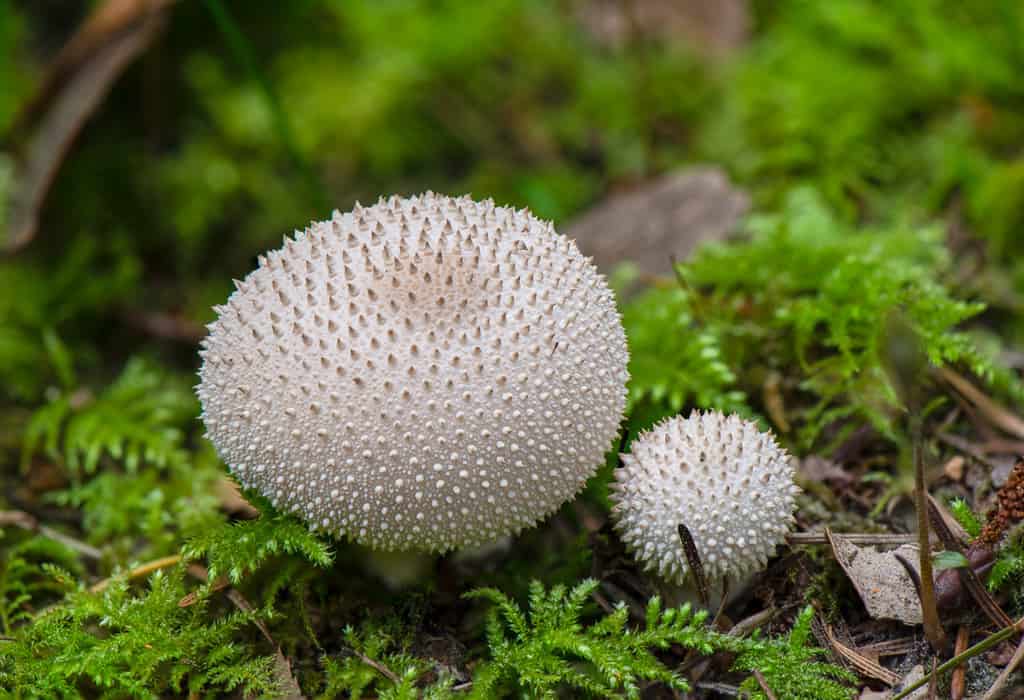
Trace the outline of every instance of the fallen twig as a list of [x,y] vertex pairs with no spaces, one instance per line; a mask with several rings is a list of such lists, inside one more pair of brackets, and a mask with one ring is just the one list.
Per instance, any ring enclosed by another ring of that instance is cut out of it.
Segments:
[[[275,667],[283,697],[287,700],[306,700],[300,686],[292,673],[290,662],[272,636],[265,622],[254,615],[252,621],[275,651]],[[227,588],[226,596],[237,609],[245,613],[252,613],[255,607],[236,589],[226,584],[220,588]],[[189,573],[203,582],[210,580],[208,570],[200,564],[193,563],[188,566]],[[220,578],[213,584],[217,587]]]
[[121,578],[132,580],[143,577],[160,569],[166,568],[178,564],[181,560],[181,555],[171,555],[142,564],[129,570],[128,572],[104,579],[98,582],[89,588],[90,593],[99,593],[106,589],[114,579]]
[[737,623],[728,631],[728,635],[736,637],[744,637],[771,620],[779,613],[779,609],[774,607],[769,607],[742,620]]
[[[954,669],[950,685],[950,694],[951,700],[963,700],[966,685],[966,667],[961,664]],[[965,625],[960,625],[957,634],[954,651],[954,656],[959,655],[964,653],[968,647],[970,633],[969,628]]]
[[946,367],[935,370],[938,375],[976,408],[989,420],[991,424],[1019,438],[1024,438],[1024,420],[1006,408],[1000,405],[974,386],[971,382],[952,370]]
[[[178,602],[178,606],[183,608],[188,607],[194,604],[204,595],[222,590],[230,585],[230,581],[223,575],[214,580],[204,592],[192,591],[185,596]],[[195,563],[191,563],[187,570],[194,577],[204,582],[208,581],[208,573],[205,567]]]
[[[853,544],[862,545],[879,545],[883,546],[907,544],[916,542],[917,538],[915,534],[855,533],[832,533],[833,536],[838,536]],[[786,541],[790,546],[805,545],[829,544],[829,539],[825,532],[805,532],[803,533],[791,533],[786,536]]]
[[907,654],[914,649],[917,644],[917,640],[911,636],[906,638],[889,640],[865,645],[859,647],[859,652],[865,655],[872,655],[880,657],[895,656]]
[[102,553],[99,549],[80,541],[39,522],[36,517],[23,511],[11,510],[9,511],[0,511],[0,527],[11,525],[39,534],[47,538],[57,541],[83,556],[95,560],[102,559]]
[[153,41],[163,24],[168,9],[176,0],[108,0],[97,8],[79,28],[51,63],[36,95],[24,108],[11,130],[22,143],[18,154],[14,188],[8,202],[6,222],[7,235],[0,240],[0,250],[12,252],[26,245],[34,236],[43,203],[77,134],[119,76]]
[[977,656],[1016,634],[1024,631],[1024,617],[1015,623],[998,631],[982,641],[934,669],[931,673],[909,685],[893,696],[890,700],[901,700],[930,681],[930,677],[937,676],[958,666],[969,659]]
[[760,671],[755,669],[753,671],[753,675],[767,698],[767,700],[778,700],[772,691],[763,675]]
[[918,591],[921,605],[924,633],[934,651],[940,652],[945,645],[945,633],[938,616],[929,535],[929,504],[925,481],[921,418],[916,411],[911,415],[912,431],[912,443],[915,483],[914,501],[918,528],[919,550],[919,576]]
[[386,666],[369,657],[355,649],[350,649],[351,653],[358,657],[363,663],[373,668],[397,685],[401,682],[398,676]]
[[981,450],[975,447],[968,441],[958,436],[941,431],[935,434],[938,440],[947,444],[968,455],[990,469],[996,468],[996,463],[992,460]]

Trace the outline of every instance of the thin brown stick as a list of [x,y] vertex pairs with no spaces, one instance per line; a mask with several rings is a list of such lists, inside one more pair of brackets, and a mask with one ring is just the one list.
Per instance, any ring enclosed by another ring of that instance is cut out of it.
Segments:
[[915,481],[914,501],[918,527],[919,551],[920,595],[924,633],[935,652],[941,652],[945,644],[945,634],[939,619],[935,593],[931,551],[929,537],[930,530],[929,519],[929,507],[925,482],[924,468],[923,441],[920,416],[915,412],[911,417],[912,429],[912,445]]
[[730,588],[730,583],[728,577],[722,577],[721,599],[717,611],[713,617],[709,627],[712,630],[717,630],[720,623],[723,618],[728,599]]
[[932,666],[928,688],[928,693],[927,700],[937,700],[937,687],[938,679],[935,670],[937,667],[937,657],[932,656]]
[[939,432],[934,435],[938,440],[970,456],[990,469],[994,469],[997,465],[996,462],[991,459],[983,452],[975,447],[968,441],[958,436],[944,432]]
[[[953,671],[950,686],[950,696],[951,700],[963,700],[965,691],[966,671],[966,667],[962,664],[956,667]],[[960,625],[957,634],[954,651],[954,656],[958,656],[964,653],[968,647],[970,633],[969,628],[965,625]]]
[[365,664],[373,668],[393,682],[396,686],[400,684],[400,678],[386,666],[354,649],[349,650]]
[[[291,663],[284,654],[280,646],[273,638],[265,622],[254,615],[251,620],[274,650],[275,672],[280,684],[285,700],[306,700],[300,686],[295,678],[291,668]],[[221,587],[227,589],[226,596],[237,609],[244,613],[252,613],[254,608],[241,592],[225,584]],[[209,571],[199,563],[191,563],[187,569],[189,574],[201,581],[205,582],[209,581]],[[222,578],[218,578],[214,583],[214,591],[219,584]],[[181,601],[178,606],[183,606]]]
[[728,636],[739,637],[744,637],[749,634],[762,625],[767,623],[780,613],[777,607],[769,607],[742,620],[735,624],[728,632]]
[[[184,608],[192,605],[199,601],[201,595],[199,591],[191,591],[178,602],[178,606]],[[227,588],[230,584],[228,580],[225,576],[220,576],[213,582],[204,594],[212,593]],[[197,576],[193,568],[199,566],[194,564],[189,566],[189,573],[206,582],[206,577]]]
[[181,560],[181,555],[172,555],[151,561],[136,567],[123,574],[101,580],[89,588],[90,593],[99,593],[106,589],[115,578],[125,578],[132,580],[143,577],[160,569],[166,568],[178,564]]
[[591,596],[594,600],[602,609],[607,614],[612,614],[615,609],[604,595],[596,587]]
[[[274,650],[275,672],[283,691],[285,700],[304,700],[304,696],[299,685],[292,672],[290,661],[284,654],[280,646],[271,635],[268,627],[262,620],[255,616],[251,619]],[[251,613],[254,609],[252,605],[237,589],[228,588],[226,595],[231,602],[242,612]]]
[[167,20],[167,9],[175,0],[124,1],[108,0],[98,6],[56,57],[35,96],[23,109],[11,130],[19,144],[19,167],[14,180],[15,187],[8,201],[6,220],[0,224],[7,232],[0,242],[0,251],[13,252],[25,246],[34,237],[45,200],[79,132],[101,103],[114,83],[131,63],[150,46]]
[[1015,623],[992,634],[985,639],[966,650],[963,654],[957,656],[939,666],[927,676],[908,685],[893,696],[890,700],[902,700],[919,688],[929,682],[930,678],[950,670],[966,661],[987,651],[1008,638],[1024,631],[1024,617]]
[[906,638],[889,640],[865,645],[859,647],[859,651],[866,655],[874,655],[879,657],[896,656],[906,654],[913,650],[916,646],[917,640],[911,636]]
[[80,541],[39,522],[36,517],[26,512],[17,510],[8,511],[0,511],[0,527],[12,525],[28,531],[34,532],[47,538],[57,541],[83,556],[95,560],[102,559],[102,553],[99,549]]
[[755,669],[752,673],[757,681],[763,692],[768,700],[778,700],[769,686],[761,671]]
[[987,454],[1011,455],[1016,456],[1024,454],[1024,441],[1012,440],[991,439],[980,445],[981,451]]
[[936,370],[940,377],[980,411],[992,424],[1006,432],[1019,438],[1024,438],[1024,420],[1006,408],[1000,405],[974,386],[970,381],[948,368],[940,368]]
[[[887,546],[913,543],[917,541],[916,535],[895,533],[890,534],[882,533],[833,533],[833,535],[853,544],[862,545],[882,545]],[[805,532],[803,533],[791,533],[786,536],[787,543],[791,546],[806,545],[829,544],[829,540],[824,532]]]

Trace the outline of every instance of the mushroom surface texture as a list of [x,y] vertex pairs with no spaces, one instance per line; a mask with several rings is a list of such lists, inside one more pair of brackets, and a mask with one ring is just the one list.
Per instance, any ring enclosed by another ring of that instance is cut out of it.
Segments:
[[382,550],[440,551],[483,544],[536,523],[578,492],[601,464],[618,433],[625,405],[628,356],[624,332],[612,292],[591,262],[567,239],[527,211],[428,193],[407,198],[394,196],[311,225],[263,258],[221,308],[203,345],[198,391],[208,435],[243,487],[263,493],[277,508],[301,515],[312,527]]
[[709,580],[718,580],[728,575],[737,578],[762,568],[794,523],[795,497],[801,491],[793,482],[794,469],[788,454],[752,422],[717,412],[694,412],[687,418],[678,416],[665,420],[632,441],[631,454],[622,455],[622,466],[616,470],[611,496],[615,526],[625,544],[649,570],[655,570],[668,581],[682,584],[689,568],[677,527],[682,524],[689,528]]

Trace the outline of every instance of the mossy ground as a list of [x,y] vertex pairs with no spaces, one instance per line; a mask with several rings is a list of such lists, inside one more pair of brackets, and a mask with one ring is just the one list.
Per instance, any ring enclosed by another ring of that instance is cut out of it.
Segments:
[[[755,208],[733,240],[702,248],[670,278],[651,280],[621,308],[632,352],[629,414],[622,445],[663,416],[713,406],[758,419],[801,459],[800,529],[913,533],[912,418],[920,418],[928,488],[964,521],[985,514],[1022,443],[1024,294],[1024,4],[919,0],[750,3],[751,37],[724,56],[682,36],[650,36],[639,23],[610,45],[596,39],[581,18],[603,3],[553,3],[537,0],[277,3],[208,1],[172,4],[162,33],[113,85],[62,164],[31,242],[0,260],[0,694],[12,697],[345,696],[366,697],[713,697],[741,689],[758,697],[843,698],[879,681],[840,669],[820,625],[841,631],[851,646],[912,637],[907,652],[881,661],[901,674],[916,660],[931,662],[921,629],[873,622],[824,546],[784,547],[763,576],[723,612],[735,624],[774,609],[754,639],[711,632],[706,619],[654,603],[659,584],[638,570],[608,525],[607,485],[614,454],[581,496],[544,524],[485,556],[437,558],[414,584],[398,591],[382,584],[358,546],[318,538],[251,495],[249,504],[234,494],[196,416],[196,340],[232,287],[285,232],[379,195],[434,189],[524,206],[560,224],[614,192],[687,164],[715,163],[751,196]],[[27,126],[16,119],[41,85],[47,63],[94,4],[0,2],[0,222],[13,208]],[[991,588],[1011,618],[1024,614],[1024,545],[1012,533],[1000,548]],[[970,600],[957,611],[939,610],[950,634],[965,625],[973,644],[995,629]],[[1002,667],[992,656],[973,659],[968,684],[989,681]],[[929,368],[906,372],[900,343],[923,350]]]

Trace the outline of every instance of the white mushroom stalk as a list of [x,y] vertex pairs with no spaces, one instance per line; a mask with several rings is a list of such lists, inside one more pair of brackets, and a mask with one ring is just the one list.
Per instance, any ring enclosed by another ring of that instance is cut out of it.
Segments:
[[794,468],[787,453],[767,433],[761,432],[753,422],[715,412],[693,412],[688,419],[679,416],[665,420],[633,441],[630,454],[622,454],[622,466],[616,470],[611,496],[615,526],[625,544],[646,567],[671,582],[681,584],[690,570],[677,529],[681,523],[690,530],[709,581],[731,576],[735,580],[763,568],[794,523],[795,497],[800,491],[793,481]]
[[439,551],[486,543],[534,524],[576,494],[601,463],[618,432],[625,404],[627,352],[621,321],[606,281],[577,247],[527,211],[429,193],[409,198],[392,197],[312,225],[263,258],[221,308],[203,345],[199,392],[208,435],[243,486],[264,493],[276,507],[297,513],[318,529],[350,537],[375,549]]

